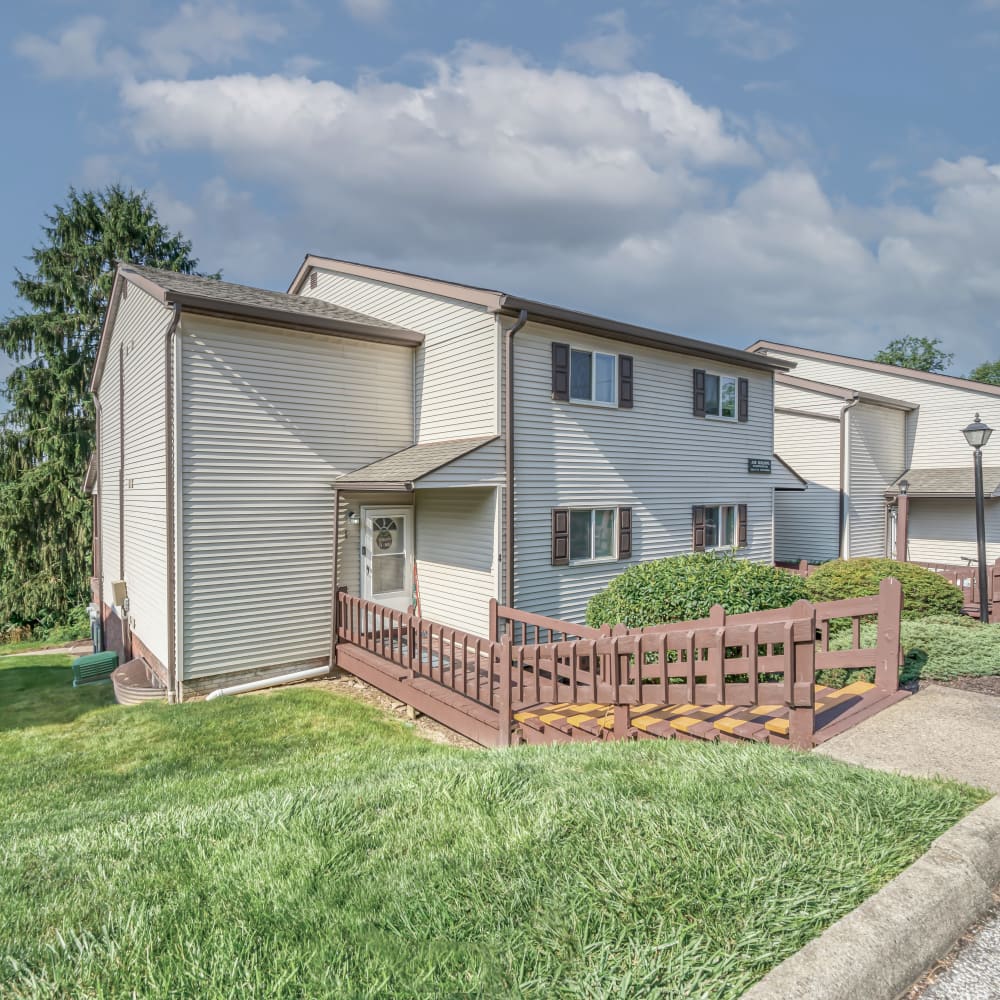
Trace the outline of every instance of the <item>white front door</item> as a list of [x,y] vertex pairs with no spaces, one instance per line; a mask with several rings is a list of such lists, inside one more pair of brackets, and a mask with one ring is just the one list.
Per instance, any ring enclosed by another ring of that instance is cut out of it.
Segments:
[[412,604],[413,551],[412,508],[384,508],[368,507],[363,509],[363,527],[361,540],[362,596],[384,606],[404,611]]

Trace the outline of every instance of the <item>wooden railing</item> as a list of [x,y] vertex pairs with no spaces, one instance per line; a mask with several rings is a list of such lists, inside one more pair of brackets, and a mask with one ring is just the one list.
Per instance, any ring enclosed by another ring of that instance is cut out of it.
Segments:
[[550,643],[575,639],[597,639],[611,634],[611,627],[594,628],[584,625],[579,625],[501,605],[494,599],[490,600],[490,639],[496,641],[506,634],[514,644]]
[[[980,603],[980,595],[978,565],[958,565],[935,562],[916,562],[913,564],[921,566],[939,574],[959,588],[963,593],[964,604],[967,611],[978,610]],[[991,622],[1000,622],[1000,558],[987,567],[987,600],[990,612],[989,617]]]

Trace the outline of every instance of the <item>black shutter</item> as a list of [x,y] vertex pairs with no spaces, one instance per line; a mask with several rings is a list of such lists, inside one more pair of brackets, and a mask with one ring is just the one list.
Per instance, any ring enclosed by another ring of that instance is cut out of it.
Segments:
[[619,533],[618,552],[618,558],[623,559],[630,558],[632,554],[632,509],[629,507],[620,507],[618,510],[618,529]]
[[624,355],[618,355],[618,404],[619,408],[633,409],[634,396],[633,389],[633,376],[634,364],[632,356]]
[[695,369],[693,372],[693,415],[697,417],[705,417],[705,378],[706,374],[704,370]]
[[705,547],[705,507],[702,505],[692,506],[692,547],[694,551],[704,551]]
[[551,561],[552,565],[569,565],[569,529],[568,510],[563,508],[553,508],[551,512],[552,518],[552,538]]
[[558,343],[553,342],[551,346],[551,365],[552,369],[551,376],[551,394],[554,401],[569,401],[569,377],[570,349],[568,344]]
[[738,421],[744,423],[749,421],[749,381],[745,378],[738,378]]
[[738,509],[738,547],[746,547],[747,543],[747,531],[748,509],[747,504],[739,504]]

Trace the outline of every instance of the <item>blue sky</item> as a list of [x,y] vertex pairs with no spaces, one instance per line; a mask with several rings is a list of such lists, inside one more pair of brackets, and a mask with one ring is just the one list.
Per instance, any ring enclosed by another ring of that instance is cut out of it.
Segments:
[[1000,0],[913,3],[786,0],[652,0],[620,6],[596,2],[333,0],[325,4],[194,0],[180,5],[39,0],[5,7],[0,88],[6,134],[4,224],[0,229],[0,313],[17,307],[9,280],[39,237],[43,216],[72,184],[85,188],[118,180],[148,190],[166,222],[192,239],[203,266],[233,280],[284,289],[306,251],[382,264],[489,286],[741,347],[761,336],[865,356],[902,333],[941,337],[956,356],[955,373],[1000,355],[1000,144],[994,105],[1000,73]]

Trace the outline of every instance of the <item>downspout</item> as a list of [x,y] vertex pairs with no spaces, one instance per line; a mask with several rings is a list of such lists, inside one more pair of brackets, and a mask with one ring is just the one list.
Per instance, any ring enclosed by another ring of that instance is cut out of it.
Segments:
[[524,327],[528,319],[527,309],[521,309],[518,318],[512,326],[505,330],[505,367],[504,371],[505,393],[504,433],[505,453],[505,501],[504,560],[505,592],[505,602],[509,608],[514,606],[514,386],[513,382],[514,368],[514,335]]
[[846,547],[849,540],[848,524],[847,493],[849,470],[849,438],[847,432],[847,413],[860,402],[860,396],[856,396],[844,404],[839,413],[840,429],[840,480],[839,503],[839,558],[848,558]]
[[174,437],[173,376],[173,349],[175,334],[180,321],[181,306],[174,303],[172,317],[164,338],[165,378],[165,395],[164,406],[165,428],[166,502],[167,589],[167,619],[168,623],[167,676],[168,703],[177,702],[176,628],[175,498]]

